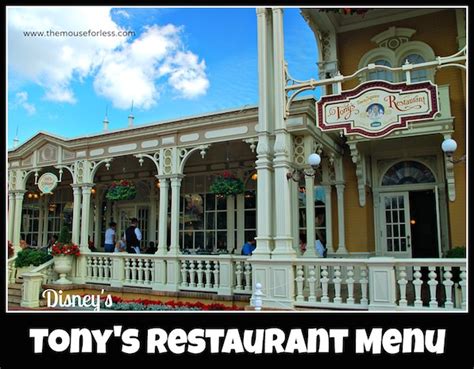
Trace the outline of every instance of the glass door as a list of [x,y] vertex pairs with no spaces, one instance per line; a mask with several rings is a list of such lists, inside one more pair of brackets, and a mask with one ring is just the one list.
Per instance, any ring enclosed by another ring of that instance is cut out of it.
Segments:
[[381,194],[381,223],[382,227],[381,232],[383,250],[384,256],[391,256],[401,258],[412,258],[410,223],[409,192],[398,192],[396,193],[387,193]]

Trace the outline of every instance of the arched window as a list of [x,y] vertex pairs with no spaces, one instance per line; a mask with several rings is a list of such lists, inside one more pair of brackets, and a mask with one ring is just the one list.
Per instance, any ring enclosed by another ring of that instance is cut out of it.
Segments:
[[[419,82],[429,80],[426,68],[421,70],[415,70],[411,72],[411,82]],[[402,59],[404,64],[407,60],[410,64],[418,64],[423,63],[426,61],[425,60],[421,55],[417,54],[410,54],[408,55]],[[406,76],[403,72],[402,80],[404,81],[406,80]]]
[[388,169],[383,177],[382,182],[382,186],[401,185],[408,184],[427,183],[431,183],[435,182],[435,178],[431,170],[423,164],[419,162],[415,161],[405,161],[397,163]]
[[[368,77],[367,80],[383,80],[391,82],[393,82],[393,75],[392,71],[388,70],[380,69],[379,70],[375,70],[368,73]],[[392,66],[390,62],[386,60],[382,59],[378,60],[377,60],[372,64],[387,66],[387,67],[391,67]]]

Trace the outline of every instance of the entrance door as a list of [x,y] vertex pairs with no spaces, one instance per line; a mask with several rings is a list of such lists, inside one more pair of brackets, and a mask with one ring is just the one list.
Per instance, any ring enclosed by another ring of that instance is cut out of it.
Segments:
[[135,206],[131,205],[127,205],[129,206],[119,206],[118,209],[118,215],[119,217],[117,235],[118,233],[119,237],[123,237],[125,231],[130,224],[130,219],[136,217],[136,213]]
[[439,240],[436,201],[436,193],[432,190],[424,190],[422,191],[410,191],[409,195],[410,201],[410,231],[411,229],[413,256],[415,258],[435,258],[440,257],[439,252]]
[[390,256],[401,258],[412,258],[411,241],[410,216],[410,204],[408,192],[398,192],[396,193],[387,193],[381,194],[382,243],[383,251],[383,255]]

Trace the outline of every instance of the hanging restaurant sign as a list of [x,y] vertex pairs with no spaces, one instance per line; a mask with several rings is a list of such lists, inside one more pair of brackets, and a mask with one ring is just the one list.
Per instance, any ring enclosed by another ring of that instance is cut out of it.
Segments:
[[361,84],[353,90],[349,90],[337,95],[324,96],[316,103],[317,117],[317,125],[322,131],[343,130],[346,135],[357,134],[369,138],[376,138],[385,136],[395,130],[407,128],[409,122],[423,121],[432,119],[439,112],[437,86],[429,82],[416,83],[412,84],[400,83],[394,84],[382,81],[372,81]]
[[38,180],[38,187],[41,192],[45,194],[50,194],[56,188],[58,183],[58,179],[56,175],[52,173],[44,173]]

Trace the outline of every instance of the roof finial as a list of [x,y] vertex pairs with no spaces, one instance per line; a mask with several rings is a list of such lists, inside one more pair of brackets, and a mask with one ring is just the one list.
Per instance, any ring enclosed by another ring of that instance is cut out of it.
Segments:
[[134,120],[133,111],[133,105],[134,101],[132,100],[131,108],[130,113],[128,117],[128,125],[129,127],[133,127]]
[[19,129],[19,125],[17,125],[15,138],[13,140],[13,148],[16,148],[17,147],[19,142],[18,133]]
[[105,118],[104,116],[103,125],[103,131],[108,131],[109,127],[108,112],[108,105],[106,105]]

